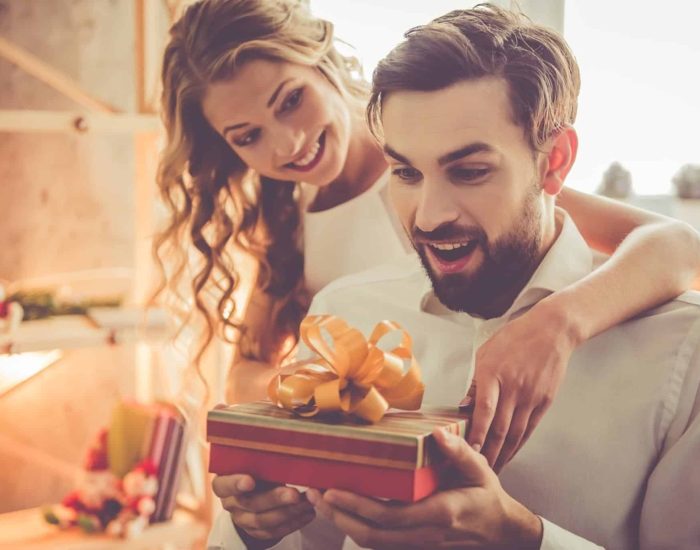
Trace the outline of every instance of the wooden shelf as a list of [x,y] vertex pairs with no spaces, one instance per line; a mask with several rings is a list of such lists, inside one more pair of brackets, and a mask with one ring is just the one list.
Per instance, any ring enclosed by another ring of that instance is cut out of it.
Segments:
[[150,550],[175,548],[179,550],[201,548],[207,533],[206,525],[187,511],[177,510],[170,521],[149,526],[142,534],[131,539],[120,539],[101,534],[86,534],[77,529],[61,530],[44,522],[40,509],[35,508],[0,514],[0,550]]
[[78,134],[91,133],[152,133],[157,134],[160,130],[160,121],[156,115],[144,114],[109,114],[82,112],[23,110],[12,110],[0,109],[0,131],[5,132],[73,132]]
[[31,321],[22,322],[16,331],[11,334],[0,334],[0,353],[16,353],[62,349],[71,349],[112,345],[142,338],[154,338],[165,334],[166,320],[163,311],[153,311],[144,319],[143,311],[138,309],[116,308],[97,308],[88,315],[66,315]]

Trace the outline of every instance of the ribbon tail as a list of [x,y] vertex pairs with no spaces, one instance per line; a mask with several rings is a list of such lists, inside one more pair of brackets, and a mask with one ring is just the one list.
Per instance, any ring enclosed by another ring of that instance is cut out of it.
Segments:
[[374,423],[378,422],[382,418],[389,407],[389,403],[376,388],[371,387],[363,398],[352,408],[351,412],[355,415],[369,422]]
[[425,387],[420,378],[420,374],[417,365],[414,363],[397,385],[383,391],[382,394],[391,407],[407,410],[419,410],[423,397]]

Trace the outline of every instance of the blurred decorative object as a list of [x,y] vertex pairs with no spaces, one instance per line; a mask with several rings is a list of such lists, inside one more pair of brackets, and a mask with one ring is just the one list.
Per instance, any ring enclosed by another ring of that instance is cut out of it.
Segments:
[[[23,320],[35,320],[60,315],[85,315],[90,308],[105,307],[115,308],[121,306],[127,296],[133,275],[131,270],[124,268],[108,268],[65,273],[14,281],[5,285],[0,284],[0,319],[4,317],[3,304],[9,302],[21,307],[23,311]],[[17,317],[18,313],[10,311],[10,315]]]
[[140,534],[149,524],[168,520],[172,517],[183,458],[184,442],[184,418],[173,405],[159,403],[147,405],[133,402],[122,402],[115,408],[109,429],[102,430],[87,453],[83,474],[77,489],[68,494],[60,504],[45,508],[43,512],[45,520],[62,528],[78,527],[87,533],[102,532],[115,536],[129,538]]
[[6,293],[10,298],[20,302],[25,307],[25,320],[36,319],[57,315],[76,314],[85,314],[90,307],[116,307],[124,303],[128,296],[133,279],[133,270],[126,268],[101,268],[54,274],[16,280],[6,285]]
[[633,191],[631,173],[618,162],[613,162],[604,173],[602,181],[596,191],[598,194],[612,198],[617,198],[619,199],[626,198],[634,194]]
[[24,317],[24,311],[22,305],[13,297],[7,297],[5,286],[0,282],[0,333],[9,333],[14,331],[19,325]]
[[[154,468],[146,463],[136,466],[122,481],[110,470],[107,457],[108,430],[104,429],[99,433],[93,446],[89,449],[84,466],[84,472],[75,490],[66,495],[60,504],[44,509],[44,516],[47,522],[65,528],[76,526],[89,533],[102,531],[108,528],[116,534],[121,534],[127,530],[129,521],[134,521],[137,530],[143,521],[133,515],[134,502],[137,497],[132,487],[128,491],[125,487],[127,478],[132,475],[140,476],[140,472],[147,469],[152,472]],[[143,494],[143,498],[151,498],[157,489],[157,481],[154,473],[151,473],[151,484],[156,484],[156,489],[152,491],[150,486]],[[149,518],[145,517],[146,525]]]
[[157,470],[150,460],[144,460],[136,466],[124,478],[121,485],[123,498],[123,506],[117,516],[108,524],[106,529],[107,533],[115,536],[130,537],[140,534],[148,524],[152,521],[155,510],[155,498],[158,488]]
[[691,199],[700,199],[700,165],[695,164],[686,164],[679,170],[673,178],[672,181],[676,189],[677,194],[680,198]]

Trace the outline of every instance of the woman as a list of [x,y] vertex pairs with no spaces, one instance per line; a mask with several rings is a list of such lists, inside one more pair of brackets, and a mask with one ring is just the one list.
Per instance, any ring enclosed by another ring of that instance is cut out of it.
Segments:
[[[311,295],[333,279],[408,253],[384,195],[387,167],[381,150],[369,132],[363,116],[368,89],[356,63],[335,51],[331,23],[313,17],[300,0],[205,0],[190,7],[172,29],[163,65],[163,113],[169,141],[159,171],[159,188],[171,214],[170,224],[155,244],[162,258],[174,253],[176,268],[167,274],[169,288],[176,292],[187,271],[189,248],[198,250],[192,288],[195,305],[207,323],[197,361],[216,333],[240,346],[231,374],[230,400],[245,401],[260,398],[274,370],[293,348]],[[478,351],[475,378],[478,391],[469,442],[482,448],[491,464],[507,461],[534,429],[553,398],[572,350],[587,338],[689,288],[700,263],[700,238],[685,224],[591,196],[565,190],[559,203],[569,212],[591,246],[613,254],[609,262],[588,277],[541,302],[528,313],[504,327]],[[258,271],[247,308],[234,300],[234,291],[243,279],[232,258],[250,257]],[[515,407],[529,411],[511,424]],[[535,334],[526,327],[539,326]]]

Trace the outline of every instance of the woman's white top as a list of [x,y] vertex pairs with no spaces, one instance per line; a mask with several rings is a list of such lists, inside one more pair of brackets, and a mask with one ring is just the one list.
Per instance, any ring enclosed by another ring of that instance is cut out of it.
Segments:
[[387,169],[368,190],[348,201],[323,211],[307,212],[318,189],[302,186],[302,215],[305,263],[304,271],[307,288],[312,295],[331,282],[343,276],[356,273],[412,253],[412,249],[388,200],[387,185],[390,173]]

